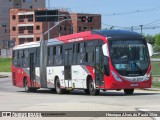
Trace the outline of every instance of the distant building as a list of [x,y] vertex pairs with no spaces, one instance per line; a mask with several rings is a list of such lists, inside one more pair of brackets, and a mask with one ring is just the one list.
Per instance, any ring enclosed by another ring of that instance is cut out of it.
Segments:
[[[48,22],[36,22],[35,19],[35,10],[45,10],[43,9],[19,9],[13,8],[15,9],[10,9],[10,39],[15,40],[17,45],[29,42],[38,41],[42,40],[41,39],[42,34],[48,30],[49,29],[48,24]],[[59,11],[60,16],[61,15],[63,16],[59,17],[59,21],[66,19],[73,19],[70,21],[65,21],[58,26],[53,29],[50,33],[49,38],[53,38],[56,37],[70,34],[84,31],[94,29],[101,29],[101,15],[97,14],[91,14],[73,13],[69,13],[68,11],[61,9]],[[85,17],[91,16],[92,20],[90,22],[86,21],[87,22],[82,22],[81,19],[83,16],[87,16]],[[53,22],[50,22],[50,27],[54,26],[57,23]],[[44,36],[44,39],[47,40],[48,38],[48,34]]]
[[0,13],[0,40],[8,39],[10,38],[9,35],[10,31],[9,33],[10,29],[9,31],[10,26],[8,25],[10,25],[9,21],[10,23],[9,17],[10,19],[10,8],[24,8],[28,9],[37,8],[45,8],[45,0],[0,0],[0,10],[1,8]]
[[[101,15],[99,14],[93,14],[79,13],[72,13],[71,15],[73,20],[72,23],[73,21],[73,25],[74,31],[72,32],[76,33],[84,31],[97,29],[101,29]],[[76,20],[76,18],[78,19],[82,19],[82,17],[86,17],[86,22],[82,22],[81,20]],[[88,17],[92,18],[90,20],[90,22],[87,21],[87,19]]]
[[[24,8],[28,9],[41,8],[45,8],[46,0],[0,0],[0,10],[1,8],[0,13],[0,41],[3,40],[9,40],[10,38],[10,8]],[[1,54],[2,53],[3,50],[1,50]],[[0,56],[1,58],[1,55]]]

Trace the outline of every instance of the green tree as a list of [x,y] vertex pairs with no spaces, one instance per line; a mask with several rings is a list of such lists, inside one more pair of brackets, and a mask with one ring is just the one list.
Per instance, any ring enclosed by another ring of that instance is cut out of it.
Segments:
[[154,44],[155,41],[154,36],[153,36],[149,34],[145,35],[144,35],[147,42],[151,44]]
[[154,39],[155,37],[155,41],[154,45],[156,46],[160,46],[160,34],[159,34],[155,35]]

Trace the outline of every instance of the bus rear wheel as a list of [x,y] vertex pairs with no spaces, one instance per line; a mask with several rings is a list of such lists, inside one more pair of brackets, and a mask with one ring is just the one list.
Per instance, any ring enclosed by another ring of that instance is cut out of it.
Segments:
[[60,81],[58,77],[56,80],[55,88],[56,86],[56,93],[59,94],[64,94],[65,93],[65,89],[63,89],[59,86],[62,86],[60,85]]
[[29,87],[28,82],[28,81],[25,77],[24,81],[24,85],[26,93],[27,92],[36,92],[37,90],[37,88],[33,88]]
[[134,89],[124,89],[124,93],[127,95],[132,95],[134,91]]
[[99,89],[95,89],[94,83],[92,79],[90,79],[89,82],[89,91],[90,95],[96,96],[94,95],[99,95],[100,91]]

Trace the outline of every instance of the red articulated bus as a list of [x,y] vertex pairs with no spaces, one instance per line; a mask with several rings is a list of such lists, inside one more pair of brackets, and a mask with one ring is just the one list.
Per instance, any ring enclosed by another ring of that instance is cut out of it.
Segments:
[[20,87],[24,87],[27,92],[31,91],[35,91],[40,88],[47,88],[52,90],[56,90],[57,94],[67,93],[72,90],[77,89],[84,89],[85,93],[92,95],[96,95],[99,94],[100,90],[119,90],[123,89],[125,94],[129,95],[133,93],[135,88],[151,88],[151,68],[149,52],[145,38],[141,35],[137,33],[129,31],[117,30],[93,30],[60,37],[51,39],[46,41],[37,42],[33,42],[25,44],[19,45],[13,48],[12,80],[14,86]]

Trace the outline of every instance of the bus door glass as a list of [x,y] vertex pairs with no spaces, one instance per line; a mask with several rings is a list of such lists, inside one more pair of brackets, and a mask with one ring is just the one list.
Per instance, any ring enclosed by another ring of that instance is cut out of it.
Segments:
[[95,81],[96,79],[95,83],[97,87],[99,85],[100,86],[104,85],[104,81],[103,66],[103,62],[102,58],[103,54],[102,51],[102,47],[100,46],[96,46],[96,49],[95,54],[96,52],[95,57]]
[[35,75],[35,53],[30,53],[30,72],[31,86],[34,87],[34,85],[35,87],[34,82],[36,82]]
[[72,57],[72,49],[66,49],[65,52],[65,67],[64,71],[65,75],[64,73],[65,77],[65,80],[71,80],[72,79],[71,76],[71,71]]

